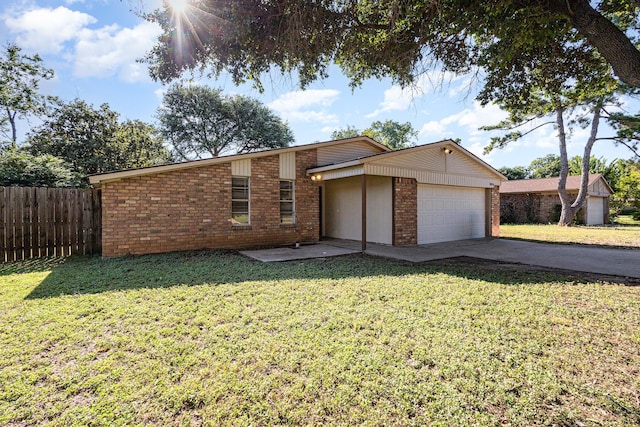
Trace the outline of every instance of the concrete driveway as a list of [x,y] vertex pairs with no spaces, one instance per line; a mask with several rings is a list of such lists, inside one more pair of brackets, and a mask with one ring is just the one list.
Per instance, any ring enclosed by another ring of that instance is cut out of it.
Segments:
[[503,239],[477,239],[420,246],[411,248],[397,248],[372,245],[366,252],[372,255],[385,256],[417,262],[463,256],[472,257],[497,261],[517,263],[608,275],[636,278],[640,278],[640,249],[620,249],[581,245],[570,245],[539,243]]
[[[413,262],[420,262],[459,257],[469,257],[576,271],[640,279],[640,249],[620,249],[578,245],[567,245],[540,243],[503,239],[476,239],[407,247],[397,247],[368,243],[366,254]],[[245,255],[265,262],[336,256],[361,252],[361,243],[357,241],[339,240],[325,240],[316,245],[303,246],[299,249],[281,248],[240,252]]]

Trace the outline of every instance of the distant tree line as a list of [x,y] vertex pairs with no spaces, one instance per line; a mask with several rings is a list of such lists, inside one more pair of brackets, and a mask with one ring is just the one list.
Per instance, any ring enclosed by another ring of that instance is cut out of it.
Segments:
[[[158,126],[138,120],[124,119],[106,103],[96,107],[80,99],[65,101],[38,93],[40,81],[54,77],[53,70],[45,68],[39,55],[25,55],[17,45],[8,44],[0,56],[0,135],[0,186],[87,187],[89,175],[125,169],[151,166],[236,152],[246,152],[287,146],[293,142],[293,136],[287,124],[257,100],[241,96],[226,97],[218,90],[196,85],[175,84],[169,88],[157,112]],[[25,140],[19,143],[17,128],[20,120],[39,119],[39,124],[31,128],[26,134]]]

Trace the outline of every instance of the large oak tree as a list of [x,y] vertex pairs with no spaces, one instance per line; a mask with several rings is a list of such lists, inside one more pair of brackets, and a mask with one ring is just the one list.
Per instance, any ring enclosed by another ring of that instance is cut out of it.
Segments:
[[180,160],[187,160],[218,156],[223,154],[252,152],[264,149],[286,147],[294,141],[293,135],[287,124],[259,101],[245,96],[225,96],[220,90],[193,84],[175,84],[168,89],[164,96],[163,102],[157,113],[161,133],[172,146],[174,156]]
[[69,102],[60,102],[49,114],[42,124],[32,130],[28,135],[28,150],[34,155],[49,154],[62,159],[72,166],[73,170],[85,176],[90,174],[107,172],[123,169],[159,165],[171,161],[169,152],[153,126],[138,120],[120,120],[119,114],[111,109],[107,103],[96,108],[80,99]]
[[285,72],[298,71],[303,86],[318,77],[325,76],[329,65],[336,62],[355,85],[369,77],[391,76],[397,83],[408,84],[426,68],[434,66],[456,72],[465,72],[475,65],[499,58],[506,61],[522,47],[541,46],[567,32],[573,32],[606,59],[620,79],[631,86],[640,86],[640,52],[634,38],[638,34],[640,3],[636,0],[534,0],[417,0],[411,1],[389,0],[372,1],[360,0],[266,0],[223,1],[215,0],[187,0],[187,8],[173,11],[170,6],[147,16],[149,20],[160,23],[164,31],[155,47],[147,57],[153,77],[165,82],[178,77],[185,71],[208,68],[215,74],[227,69],[237,83],[249,79],[256,80],[275,65]]

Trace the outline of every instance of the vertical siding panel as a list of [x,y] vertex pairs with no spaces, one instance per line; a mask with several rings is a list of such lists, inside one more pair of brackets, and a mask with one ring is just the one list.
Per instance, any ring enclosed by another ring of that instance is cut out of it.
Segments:
[[339,144],[326,147],[317,148],[317,166],[322,166],[356,159],[383,152],[378,148],[374,147],[365,142],[352,142],[350,143]]
[[239,160],[231,161],[231,168],[233,176],[237,176],[250,177],[251,175],[251,159],[245,159]]
[[292,180],[296,180],[296,161],[295,163],[296,156],[296,152],[290,152],[288,153],[283,153],[279,155],[280,169],[280,179]]

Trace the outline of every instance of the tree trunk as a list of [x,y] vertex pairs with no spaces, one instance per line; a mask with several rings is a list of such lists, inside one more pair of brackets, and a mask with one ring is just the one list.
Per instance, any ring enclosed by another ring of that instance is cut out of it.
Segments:
[[12,113],[8,106],[6,108],[7,116],[11,127],[12,135],[11,144],[11,148],[15,149],[17,146],[17,132],[15,120],[16,112]]
[[634,87],[640,87],[640,51],[634,45],[627,35],[612,22],[592,7],[589,0],[556,0],[550,8],[561,13],[569,18],[574,28],[594,46],[613,68],[615,74],[625,83]]
[[568,159],[566,141],[566,136],[563,117],[564,109],[561,105],[556,110],[556,121],[558,128],[558,133],[561,165],[560,174],[558,185],[558,192],[562,206],[560,218],[558,224],[560,226],[571,226],[574,213],[571,206],[571,200],[566,188],[566,183],[569,171]]
[[590,135],[585,145],[582,159],[581,172],[581,180],[578,194],[573,204],[566,188],[566,183],[569,171],[568,159],[566,147],[566,136],[564,128],[563,114],[564,110],[561,106],[556,111],[558,128],[559,132],[560,148],[561,166],[560,177],[558,185],[558,192],[560,197],[562,209],[560,218],[558,224],[560,226],[571,226],[575,215],[583,206],[587,198],[589,175],[589,167],[592,148],[596,140],[602,106],[602,102],[598,102],[594,108]]

